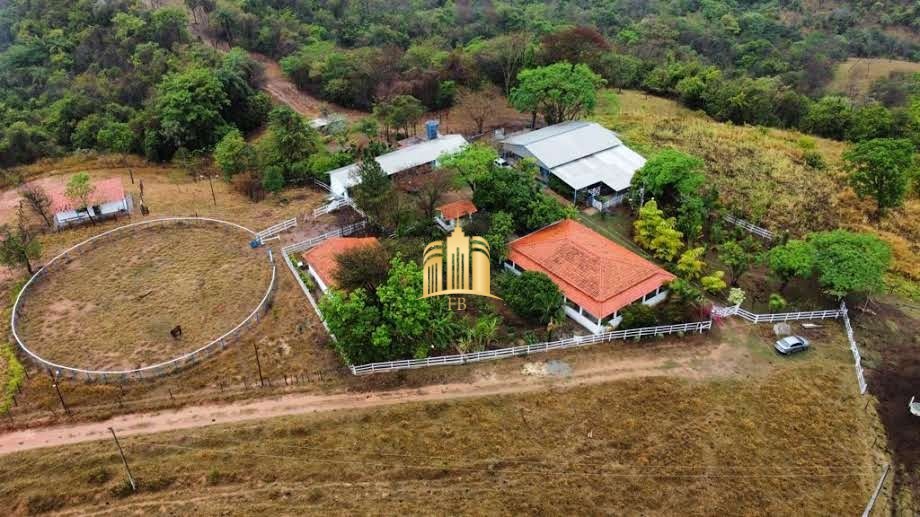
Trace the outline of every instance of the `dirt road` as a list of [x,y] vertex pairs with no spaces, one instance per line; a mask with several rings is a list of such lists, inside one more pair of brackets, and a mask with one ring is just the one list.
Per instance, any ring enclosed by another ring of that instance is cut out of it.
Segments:
[[192,406],[176,410],[116,416],[105,421],[25,430],[0,435],[0,455],[26,450],[106,439],[110,437],[108,428],[112,427],[122,436],[154,433],[292,415],[367,408],[403,403],[447,400],[530,392],[543,389],[602,383],[629,378],[663,375],[695,378],[732,374],[725,366],[735,362],[729,358],[737,352],[725,344],[707,349],[704,353],[687,354],[676,363],[673,356],[645,357],[601,362],[589,365],[571,367],[567,363],[535,361],[526,363],[521,371],[506,375],[485,377],[469,383],[438,384],[415,389],[405,389],[368,393],[349,392],[324,395],[299,394],[223,405]]

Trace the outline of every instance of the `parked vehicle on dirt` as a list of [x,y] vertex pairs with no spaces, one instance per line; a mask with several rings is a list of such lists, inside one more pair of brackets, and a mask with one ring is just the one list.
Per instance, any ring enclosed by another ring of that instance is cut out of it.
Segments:
[[809,341],[805,338],[800,336],[792,335],[776,341],[774,347],[780,354],[787,355],[807,350],[810,345]]

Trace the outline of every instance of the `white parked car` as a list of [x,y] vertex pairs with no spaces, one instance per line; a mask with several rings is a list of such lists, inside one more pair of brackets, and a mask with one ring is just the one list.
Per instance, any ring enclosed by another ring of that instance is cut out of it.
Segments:
[[807,350],[810,345],[809,341],[805,338],[800,336],[792,335],[793,336],[788,336],[776,341],[774,348],[781,354],[786,355]]
[[499,157],[494,160],[494,164],[499,167],[505,168],[510,167],[510,165],[508,161],[503,158]]

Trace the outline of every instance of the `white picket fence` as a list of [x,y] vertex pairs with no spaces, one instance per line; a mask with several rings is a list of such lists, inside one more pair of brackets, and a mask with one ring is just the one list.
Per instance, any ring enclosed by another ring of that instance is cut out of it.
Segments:
[[314,210],[312,215],[315,218],[325,214],[329,213],[345,206],[350,206],[354,207],[353,203],[350,199],[337,197],[332,201],[322,206],[318,207]]
[[257,233],[256,236],[260,243],[271,237],[289,229],[297,226],[297,218],[295,217],[281,222],[271,226]]
[[696,332],[701,333],[712,328],[712,320],[697,322],[613,331],[596,335],[578,336],[559,340],[470,353],[425,358],[390,361],[365,364],[349,367],[353,375],[360,375],[436,366],[457,365],[501,359],[505,358],[579,347],[616,340],[639,339],[643,337],[679,333]]
[[867,392],[867,386],[861,361],[861,357],[850,321],[848,317],[845,303],[841,302],[840,310],[832,310],[762,314],[753,313],[736,306],[728,307],[714,306],[711,312],[711,316],[720,317],[737,316],[753,323],[768,323],[801,320],[830,319],[842,318],[843,320],[851,350],[853,354],[857,379],[861,395]]
[[795,312],[777,313],[759,314],[750,312],[738,307],[735,312],[735,315],[753,323],[769,323],[790,321],[803,320],[830,319],[835,319],[841,317],[842,313],[838,310],[825,310],[817,311]]
[[325,240],[333,237],[346,236],[354,233],[366,227],[367,221],[363,220],[347,226],[295,243],[282,248],[282,252],[286,255],[293,253],[304,251],[315,246]]
[[773,233],[766,229],[755,225],[743,219],[737,218],[731,215],[727,214],[723,216],[724,220],[749,232],[768,240],[772,240],[776,237]]
[[841,312],[852,354],[853,354],[855,371],[861,394],[865,394],[867,390],[867,384],[865,380],[861,356],[849,318],[847,308],[844,302],[841,302],[840,312]]

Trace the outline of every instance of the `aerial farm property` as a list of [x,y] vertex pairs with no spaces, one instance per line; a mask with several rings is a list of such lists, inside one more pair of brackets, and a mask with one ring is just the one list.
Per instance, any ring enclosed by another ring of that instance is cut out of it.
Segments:
[[816,9],[794,3],[645,2],[503,2],[488,6],[436,2],[294,3],[283,8],[271,2],[11,2],[0,5],[0,281],[8,340],[0,343],[0,502],[5,514],[373,514],[912,515],[920,512],[920,343],[918,339],[920,78],[914,4],[853,2]]

